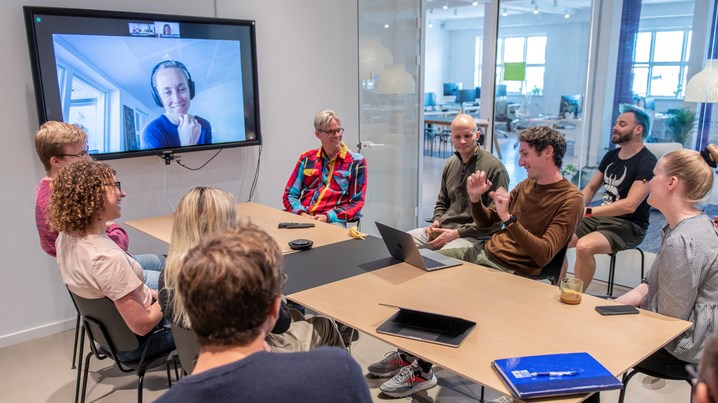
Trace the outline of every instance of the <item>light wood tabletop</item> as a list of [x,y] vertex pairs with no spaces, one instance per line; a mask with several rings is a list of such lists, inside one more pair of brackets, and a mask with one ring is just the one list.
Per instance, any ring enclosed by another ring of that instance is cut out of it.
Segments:
[[[404,263],[288,295],[292,300],[433,363],[499,392],[511,395],[490,364],[496,359],[532,355],[587,351],[618,377],[630,368],[690,327],[688,322],[641,310],[639,315],[601,316],[593,308],[598,305],[610,305],[614,302],[585,295],[580,305],[567,305],[560,302],[558,287],[470,264],[429,273]],[[374,330],[396,311],[379,303],[399,306],[465,318],[477,322],[477,326],[458,349],[379,333]],[[583,400],[587,394],[540,401],[577,402]],[[386,351],[376,351],[376,359],[380,359]]]
[[[287,242],[297,239],[308,239],[314,242],[313,246],[317,247],[350,239],[347,229],[334,225],[321,222],[256,203],[248,202],[238,204],[236,208],[238,220],[247,219],[262,228],[277,241],[283,253],[291,252]],[[170,245],[173,222],[173,214],[168,214],[157,217],[126,221],[126,225]],[[314,223],[315,228],[295,229],[278,229],[279,222],[291,222]]]

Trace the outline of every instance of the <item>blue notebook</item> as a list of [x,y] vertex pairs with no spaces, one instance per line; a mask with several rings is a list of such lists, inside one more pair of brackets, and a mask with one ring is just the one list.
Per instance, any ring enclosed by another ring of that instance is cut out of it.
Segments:
[[494,367],[514,395],[522,399],[585,393],[622,388],[623,384],[587,352],[543,355],[498,359],[493,362]]

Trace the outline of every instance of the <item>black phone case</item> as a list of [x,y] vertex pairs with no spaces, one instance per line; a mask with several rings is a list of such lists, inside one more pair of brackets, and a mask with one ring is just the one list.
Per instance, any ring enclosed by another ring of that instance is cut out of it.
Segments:
[[619,315],[634,314],[638,314],[639,310],[635,307],[628,305],[612,305],[608,306],[596,306],[595,310],[602,315]]

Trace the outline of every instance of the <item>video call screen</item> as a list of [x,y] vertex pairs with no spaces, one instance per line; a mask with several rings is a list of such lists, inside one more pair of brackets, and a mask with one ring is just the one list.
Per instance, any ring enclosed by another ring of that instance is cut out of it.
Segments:
[[89,152],[100,158],[116,158],[181,151],[260,144],[254,29],[254,21],[245,21],[78,10],[25,7],[40,121],[57,120],[79,125],[87,131]]

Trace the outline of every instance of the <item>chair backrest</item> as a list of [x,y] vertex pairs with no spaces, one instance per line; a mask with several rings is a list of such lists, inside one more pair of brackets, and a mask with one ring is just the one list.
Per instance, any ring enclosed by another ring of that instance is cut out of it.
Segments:
[[188,373],[192,372],[197,360],[199,353],[199,345],[193,331],[176,325],[177,324],[171,323],[171,329],[175,344],[176,349],[183,369]]
[[555,285],[559,279],[565,257],[567,251],[568,245],[559,250],[553,258],[547,265],[543,267],[539,275],[540,278],[547,279],[553,284]]
[[500,100],[496,100],[495,105],[494,115],[495,121],[499,121],[504,122],[508,121],[509,118],[508,109],[509,102],[504,99]]
[[668,152],[683,148],[681,143],[672,142],[670,143],[645,143],[646,148],[652,153],[659,159]]
[[109,298],[89,299],[81,297],[70,291],[72,297],[78,310],[83,318],[88,336],[97,343],[105,350],[109,352],[114,351],[131,351],[137,349],[140,344],[138,336],[130,330],[114,304]]

